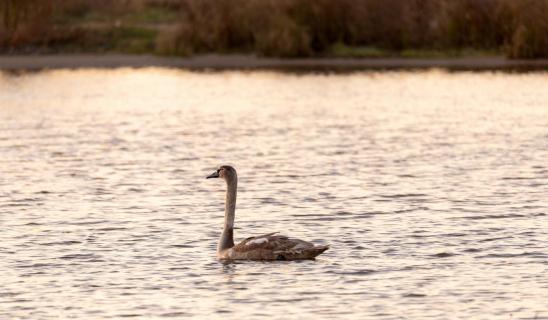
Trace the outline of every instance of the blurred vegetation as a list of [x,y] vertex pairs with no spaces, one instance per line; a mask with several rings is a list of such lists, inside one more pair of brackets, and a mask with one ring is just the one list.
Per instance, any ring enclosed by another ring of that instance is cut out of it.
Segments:
[[253,53],[266,56],[293,57],[324,56],[351,57],[436,57],[504,54],[511,58],[548,58],[548,0],[228,0],[0,0],[0,53],[109,52],[134,53],[153,53],[175,55],[188,55],[204,53]]

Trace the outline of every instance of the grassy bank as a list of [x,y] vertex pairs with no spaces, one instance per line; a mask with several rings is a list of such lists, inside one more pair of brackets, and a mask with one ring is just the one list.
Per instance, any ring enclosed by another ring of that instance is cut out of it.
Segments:
[[390,0],[158,0],[4,0],[0,4],[0,52],[7,53],[149,53],[182,56],[207,53],[251,53],[264,56],[281,57],[404,57],[421,58],[502,55],[512,58],[548,58],[548,0],[412,0],[406,1]]

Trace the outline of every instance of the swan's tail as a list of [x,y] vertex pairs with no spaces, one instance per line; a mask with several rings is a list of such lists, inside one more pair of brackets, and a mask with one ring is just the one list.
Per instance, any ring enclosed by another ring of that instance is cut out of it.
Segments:
[[329,246],[327,245],[320,245],[316,246],[313,246],[315,247],[306,250],[309,255],[309,258],[312,259],[323,253],[325,251],[329,249]]

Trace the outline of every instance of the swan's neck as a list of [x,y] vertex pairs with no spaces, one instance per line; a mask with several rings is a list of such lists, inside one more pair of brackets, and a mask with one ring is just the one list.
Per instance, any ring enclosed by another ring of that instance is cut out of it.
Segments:
[[235,211],[237,190],[237,178],[235,177],[227,182],[227,189],[225,203],[225,214],[224,227],[218,247],[218,252],[234,247],[233,232],[235,215]]

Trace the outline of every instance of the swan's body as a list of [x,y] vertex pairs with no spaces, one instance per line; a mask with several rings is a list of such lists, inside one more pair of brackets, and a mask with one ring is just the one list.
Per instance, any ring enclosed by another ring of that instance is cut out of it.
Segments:
[[248,238],[234,246],[233,235],[237,189],[237,177],[236,170],[230,166],[221,166],[218,170],[206,178],[221,178],[225,180],[227,184],[227,188],[225,204],[225,216],[224,227],[217,250],[218,259],[229,260],[292,260],[313,259],[320,254],[329,248],[328,246],[318,246],[306,241],[291,238],[273,233]]

